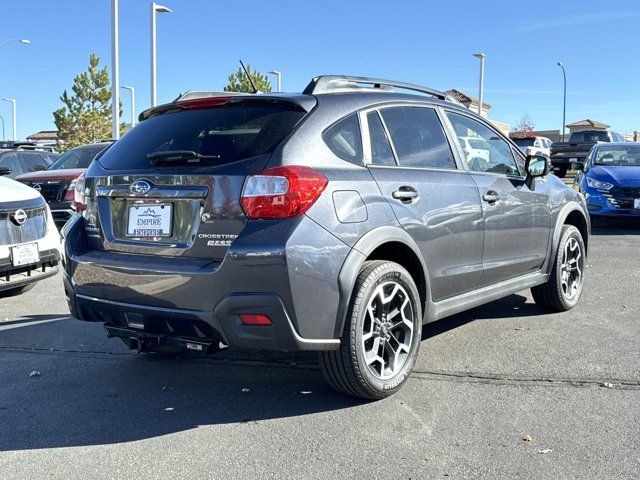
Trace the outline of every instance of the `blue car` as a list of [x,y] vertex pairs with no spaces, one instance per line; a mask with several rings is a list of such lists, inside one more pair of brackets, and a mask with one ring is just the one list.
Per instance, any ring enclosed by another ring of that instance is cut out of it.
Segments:
[[640,142],[626,142],[624,143],[603,143],[594,145],[584,165],[584,170],[577,175],[574,182],[574,187],[585,195],[589,213],[592,218],[640,218]]

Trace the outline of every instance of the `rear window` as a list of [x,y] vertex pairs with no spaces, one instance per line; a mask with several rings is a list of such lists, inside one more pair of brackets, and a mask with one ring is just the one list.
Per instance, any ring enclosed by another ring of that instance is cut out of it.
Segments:
[[102,144],[96,145],[77,147],[69,150],[63,154],[47,168],[50,170],[69,169],[83,169],[88,168],[91,162],[106,146]]
[[535,142],[535,138],[512,138],[511,140],[519,147],[526,147],[533,146]]
[[295,104],[283,103],[251,102],[239,102],[210,108],[177,110],[150,117],[137,125],[119,140],[100,157],[99,162],[105,169],[140,169],[155,168],[146,155],[152,153],[178,151],[189,151],[211,157],[196,163],[181,163],[181,167],[188,166],[192,168],[222,165],[264,154],[271,151],[286,137],[306,113]]
[[581,131],[572,133],[570,138],[570,142],[594,142],[603,141],[605,142],[609,140],[609,138],[606,131]]

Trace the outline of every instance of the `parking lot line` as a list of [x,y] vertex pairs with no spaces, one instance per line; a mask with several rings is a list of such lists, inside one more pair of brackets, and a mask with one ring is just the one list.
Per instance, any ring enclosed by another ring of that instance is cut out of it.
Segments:
[[22,321],[12,322],[7,325],[0,325],[0,331],[2,331],[35,325],[40,324],[53,322],[68,319],[68,316],[63,316],[63,317],[41,320],[28,321],[20,322]]

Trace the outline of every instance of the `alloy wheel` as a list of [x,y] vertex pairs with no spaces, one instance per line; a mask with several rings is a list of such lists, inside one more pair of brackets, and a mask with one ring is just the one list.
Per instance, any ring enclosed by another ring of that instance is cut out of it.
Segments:
[[414,312],[409,295],[402,285],[394,281],[388,281],[377,286],[369,300],[363,324],[362,339],[363,350],[366,364],[370,372],[377,378],[384,380],[394,377],[404,366],[409,356],[414,334]]
[[570,236],[564,247],[561,266],[561,286],[563,294],[568,300],[572,300],[577,295],[580,290],[582,280],[583,258],[580,245],[576,238]]

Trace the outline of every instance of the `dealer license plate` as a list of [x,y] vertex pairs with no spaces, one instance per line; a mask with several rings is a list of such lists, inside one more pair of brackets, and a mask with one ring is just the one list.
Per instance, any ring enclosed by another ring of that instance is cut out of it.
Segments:
[[15,246],[11,247],[11,252],[12,262],[13,266],[21,266],[33,264],[37,263],[39,260],[39,254],[38,247],[36,243],[28,244]]
[[640,209],[640,198],[636,199],[634,199],[634,208],[636,209]]
[[168,237],[171,235],[172,213],[172,204],[137,204],[129,207],[128,215],[127,236],[136,237]]

